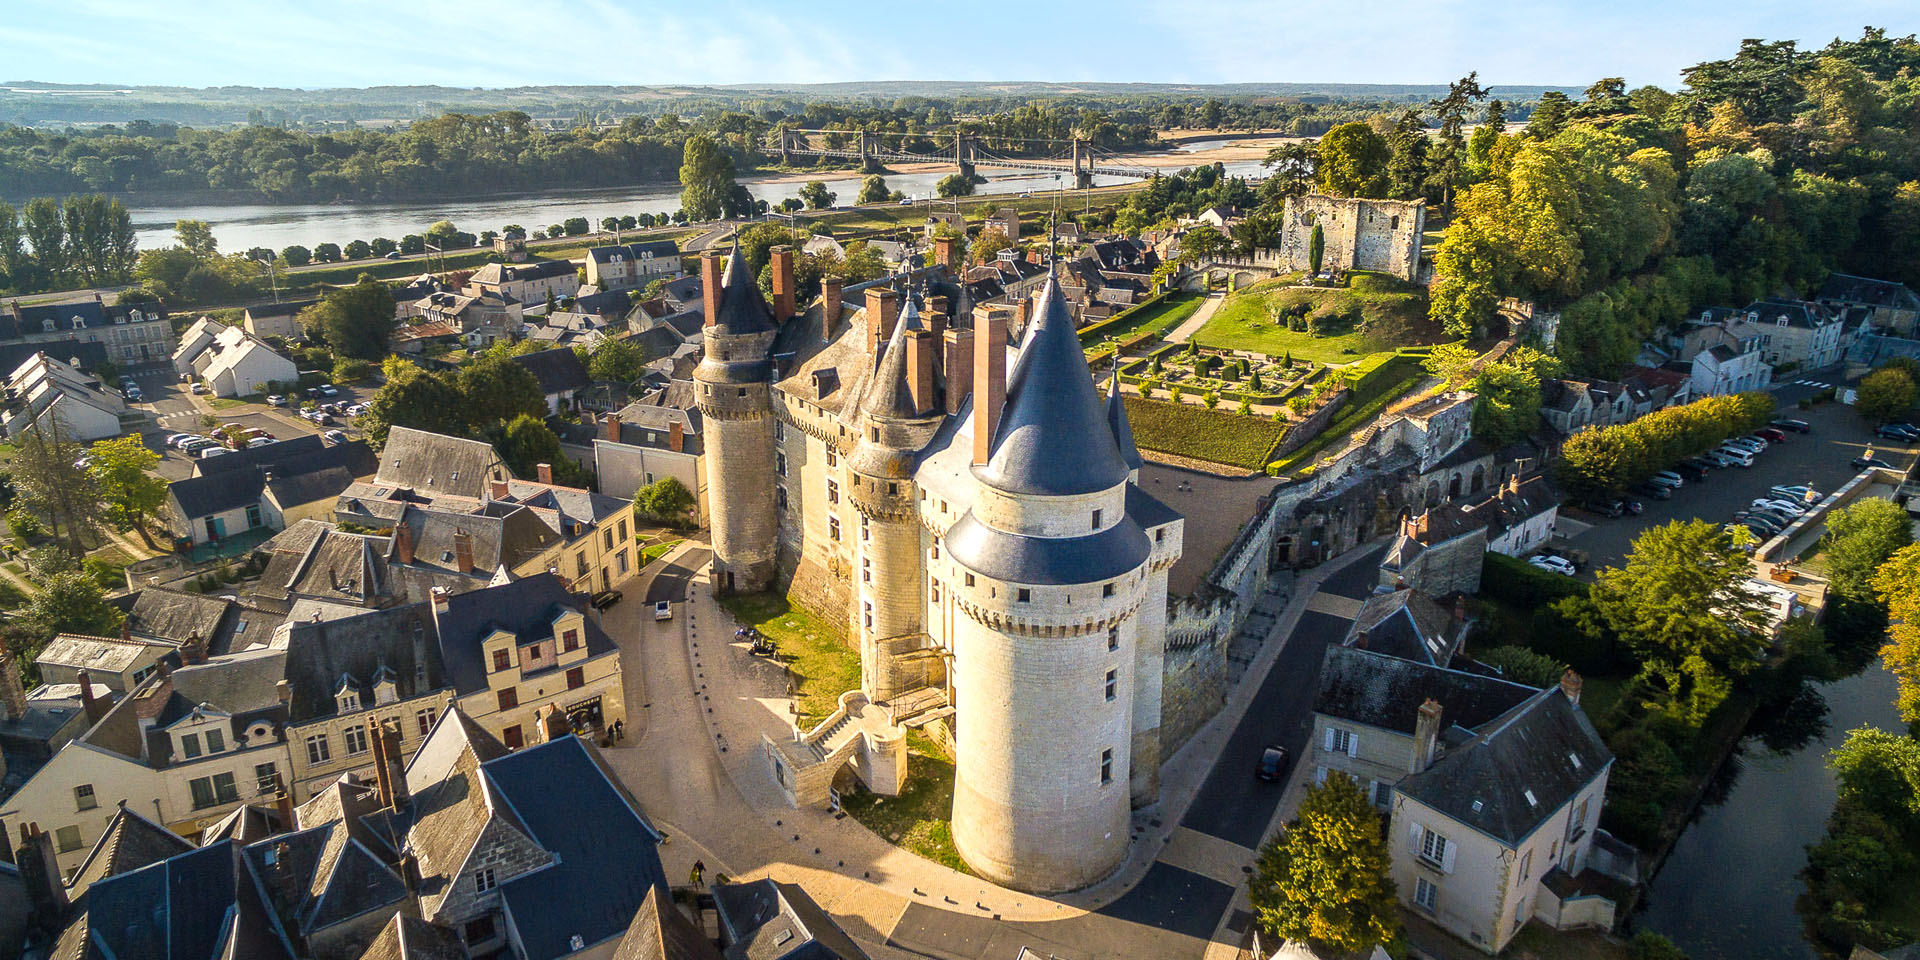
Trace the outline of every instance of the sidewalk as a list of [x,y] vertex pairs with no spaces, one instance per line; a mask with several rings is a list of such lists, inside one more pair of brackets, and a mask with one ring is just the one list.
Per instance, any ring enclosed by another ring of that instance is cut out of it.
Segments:
[[1162,335],[1163,340],[1170,343],[1182,343],[1202,329],[1223,304],[1225,299],[1225,293],[1210,293],[1190,317],[1172,330]]

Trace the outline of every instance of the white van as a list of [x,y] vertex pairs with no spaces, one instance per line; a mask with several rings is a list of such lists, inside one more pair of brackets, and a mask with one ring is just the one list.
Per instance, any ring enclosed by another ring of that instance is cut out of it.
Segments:
[[1744,468],[1752,468],[1755,457],[1751,451],[1735,446],[1726,445],[1713,452],[1719,456]]

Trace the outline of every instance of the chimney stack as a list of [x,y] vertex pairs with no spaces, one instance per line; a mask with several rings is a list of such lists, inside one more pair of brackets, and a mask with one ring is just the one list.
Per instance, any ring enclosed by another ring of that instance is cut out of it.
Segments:
[[916,416],[925,415],[935,409],[933,360],[936,347],[934,337],[928,330],[914,330],[909,332],[904,344],[906,351],[905,365],[908,377],[908,385]]
[[821,333],[823,341],[831,340],[834,328],[840,320],[843,312],[843,279],[836,276],[826,276],[821,279],[822,293],[822,326]]
[[464,574],[473,572],[475,566],[473,553],[472,536],[468,531],[461,529],[454,532],[453,539],[456,571]]
[[1580,700],[1583,684],[1582,677],[1570,668],[1563,672],[1560,682],[1560,687],[1563,694],[1569,702],[1577,706]]
[[1428,768],[1435,758],[1438,736],[1441,729],[1442,705],[1433,699],[1426,699],[1419,708],[1414,737],[1414,747],[1410,760],[1409,773],[1419,773]]
[[132,642],[131,621],[131,616],[123,617],[121,628],[121,639],[126,642]]
[[553,472],[551,463],[543,462],[536,464],[537,481],[542,484],[553,484]]
[[77,672],[77,678],[80,688],[80,698],[89,729],[106,714],[111,705],[108,698],[95,696],[92,690],[92,681],[89,671],[80,668]]
[[719,312],[723,272],[723,263],[718,253],[709,251],[700,258],[700,268],[702,283],[704,318],[704,326],[711,327],[716,323]]
[[946,376],[946,396],[945,413],[957,414],[967,397],[971,395],[973,354],[973,331],[949,328],[942,333],[944,354],[942,366]]
[[678,418],[671,420],[669,425],[668,444],[669,450],[676,453],[683,452],[684,444],[684,423]]
[[982,323],[976,323],[976,341],[973,345],[974,397],[973,425],[974,445],[973,464],[985,465],[990,458],[994,438],[1005,397],[1007,328],[1003,313],[991,312]]
[[938,294],[927,297],[927,309],[923,315],[928,329],[937,340],[949,326],[952,307],[952,301],[950,297]]
[[934,238],[934,264],[945,267],[950,271],[957,272],[958,266],[955,261],[955,238],[948,236],[942,236]]
[[437,611],[446,609],[448,605],[450,595],[446,588],[441,586],[436,586],[431,588],[430,595],[433,606]]
[[1013,324],[1023,338],[1026,331],[1032,303],[1030,294],[1018,297],[1015,303],[1015,316]]
[[274,798],[274,804],[281,820],[281,831],[292,831],[296,828],[294,808],[291,793],[283,786],[279,784],[280,774],[276,771],[273,776],[277,788]]
[[183,665],[195,665],[204,663],[206,659],[206,641],[195,632],[185,641],[180,645],[180,655]]
[[48,929],[57,929],[64,917],[68,901],[51,834],[40,831],[37,823],[27,823],[20,826],[21,843],[15,858],[29,902]]
[[865,298],[866,350],[868,356],[878,356],[881,347],[891,335],[899,310],[899,295],[890,288],[883,286],[867,287]]
[[602,420],[603,439],[612,442],[620,441],[621,421],[615,413],[607,413]]
[[1458,622],[1465,623],[1468,618],[1468,604],[1464,593],[1457,596],[1454,608],[1454,619]]
[[1370,631],[1366,629],[1361,629],[1356,632],[1352,646],[1358,649],[1367,650],[1370,642]]
[[489,498],[495,500],[502,500],[508,497],[510,490],[508,482],[501,479],[488,479]]
[[4,709],[6,720],[17,721],[25,716],[27,709],[27,697],[15,658],[10,651],[0,648],[0,709]]
[[410,564],[414,562],[415,554],[415,547],[411,528],[403,516],[395,521],[393,536],[393,549],[398,561],[403,564]]
[[283,707],[290,707],[292,696],[290,682],[285,680],[280,680],[275,683],[276,697]]
[[781,245],[771,248],[771,279],[776,323],[784,323],[795,314],[796,308],[793,250],[791,246]]

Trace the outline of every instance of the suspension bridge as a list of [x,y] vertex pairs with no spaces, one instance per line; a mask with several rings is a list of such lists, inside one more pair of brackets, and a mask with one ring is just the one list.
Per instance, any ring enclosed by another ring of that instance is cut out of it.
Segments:
[[[858,161],[863,166],[879,162],[951,163],[961,174],[971,174],[974,167],[993,167],[1072,174],[1075,189],[1091,188],[1095,175],[1148,179],[1158,172],[1153,168],[1133,163],[1092,147],[1091,141],[1026,138],[1006,142],[1046,144],[1056,148],[1045,156],[1006,156],[984,147],[982,137],[957,132],[950,134],[895,134],[851,130],[785,129],[778,132],[777,143],[768,143],[769,152],[777,152],[784,164],[796,157],[825,157]],[[927,152],[916,152],[906,146],[911,140],[927,144]],[[933,153],[937,142],[942,149],[950,138],[951,152]]]

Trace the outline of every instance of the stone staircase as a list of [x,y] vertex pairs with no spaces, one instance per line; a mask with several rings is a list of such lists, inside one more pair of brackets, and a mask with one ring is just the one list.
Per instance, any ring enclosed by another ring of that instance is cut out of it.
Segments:
[[767,756],[775,763],[776,779],[796,806],[828,806],[833,782],[842,769],[850,766],[856,776],[873,792],[896,796],[904,780],[906,758],[905,731],[894,723],[889,711],[871,701],[858,690],[841,695],[839,708],[809,730],[794,729],[790,741],[762,734]]

